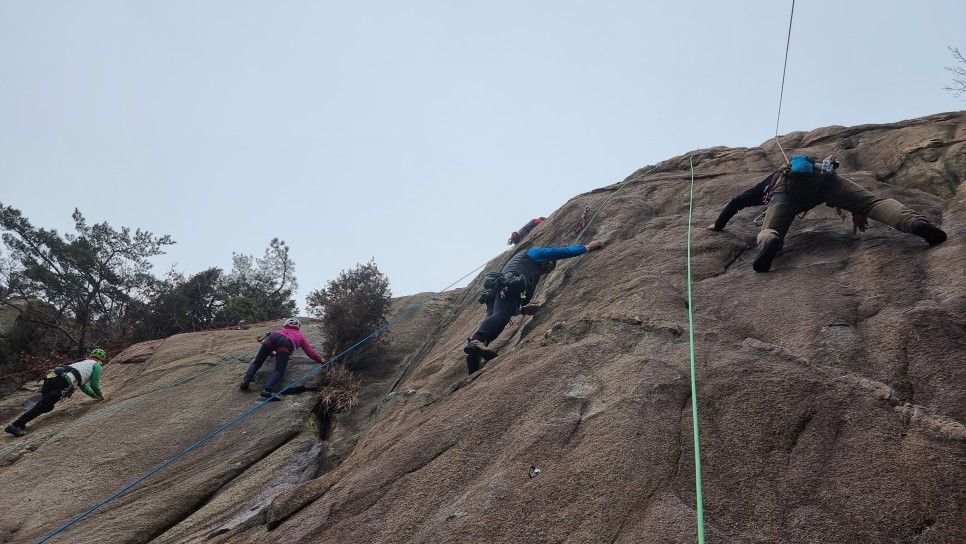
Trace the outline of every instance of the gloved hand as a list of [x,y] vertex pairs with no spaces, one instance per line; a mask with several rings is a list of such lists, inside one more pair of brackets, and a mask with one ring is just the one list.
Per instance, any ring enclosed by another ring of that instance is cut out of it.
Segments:
[[860,231],[865,232],[869,226],[868,221],[868,216],[859,214],[853,212],[852,215],[853,231],[853,235]]

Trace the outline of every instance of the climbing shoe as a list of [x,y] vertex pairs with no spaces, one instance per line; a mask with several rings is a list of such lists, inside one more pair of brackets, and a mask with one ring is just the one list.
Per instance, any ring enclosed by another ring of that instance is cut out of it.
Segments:
[[911,228],[912,233],[925,239],[930,246],[944,242],[947,238],[947,234],[942,230],[936,227],[927,221],[921,219],[917,219],[912,223]]
[[468,374],[471,375],[476,372],[481,368],[483,361],[481,356],[475,353],[470,353],[466,355],[466,359]]
[[469,339],[467,343],[464,347],[463,351],[469,355],[476,355],[486,361],[496,358],[498,354],[496,351],[488,349],[482,341],[475,339]]
[[273,397],[274,391],[265,389],[261,392],[260,396],[268,400],[275,401],[280,401],[282,396],[278,395]]
[[766,272],[770,270],[774,258],[781,248],[782,244],[781,239],[776,235],[772,235],[764,243],[761,250],[753,263],[753,269],[757,272]]
[[244,380],[240,385],[239,389],[242,391],[247,392],[249,391],[249,387],[250,381],[246,380]]
[[26,432],[25,428],[16,426],[12,424],[9,425],[4,428],[4,431],[17,437],[25,436]]

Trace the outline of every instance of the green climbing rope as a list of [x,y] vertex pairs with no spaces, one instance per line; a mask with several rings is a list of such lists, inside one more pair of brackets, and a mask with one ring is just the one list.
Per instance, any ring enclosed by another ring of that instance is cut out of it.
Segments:
[[689,338],[690,352],[690,376],[695,464],[696,505],[698,539],[698,544],[704,544],[703,500],[702,495],[700,449],[698,418],[697,393],[695,363],[695,353],[694,330],[692,288],[691,253],[691,238],[694,190],[694,172],[693,163],[689,155],[689,162],[691,169],[691,179],[689,203],[687,253],[687,280],[688,302]]

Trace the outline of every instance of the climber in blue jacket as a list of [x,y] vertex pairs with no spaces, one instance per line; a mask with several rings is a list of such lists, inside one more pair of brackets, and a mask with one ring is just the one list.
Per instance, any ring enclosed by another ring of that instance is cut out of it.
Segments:
[[570,258],[603,248],[603,242],[595,240],[586,245],[548,248],[533,248],[516,253],[506,264],[500,274],[488,274],[484,282],[485,291],[478,301],[486,304],[487,309],[486,316],[476,331],[468,340],[464,348],[469,375],[480,369],[481,365],[497,356],[497,352],[487,348],[488,344],[497,338],[514,315],[532,315],[540,309],[539,305],[529,304],[541,276],[553,270],[557,260]]

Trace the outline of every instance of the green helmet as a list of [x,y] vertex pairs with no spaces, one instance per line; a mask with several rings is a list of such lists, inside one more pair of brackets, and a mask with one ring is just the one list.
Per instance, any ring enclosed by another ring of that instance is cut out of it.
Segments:
[[97,359],[102,362],[106,361],[107,357],[105,350],[98,348],[94,348],[90,353],[89,357]]

